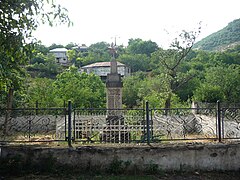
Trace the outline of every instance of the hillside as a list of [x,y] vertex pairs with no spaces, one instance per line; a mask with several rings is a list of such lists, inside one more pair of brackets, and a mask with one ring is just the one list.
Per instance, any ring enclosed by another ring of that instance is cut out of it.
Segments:
[[227,48],[232,47],[238,44],[240,44],[240,19],[236,19],[228,24],[226,27],[210,35],[198,42],[194,45],[194,49],[200,49],[204,50],[213,51],[227,49]]

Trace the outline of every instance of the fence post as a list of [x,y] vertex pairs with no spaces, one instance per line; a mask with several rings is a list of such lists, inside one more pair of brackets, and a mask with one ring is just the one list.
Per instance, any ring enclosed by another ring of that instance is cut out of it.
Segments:
[[146,118],[147,132],[147,144],[150,145],[150,126],[149,111],[149,104],[147,100],[146,104],[146,108],[145,106],[146,110],[145,108],[146,112]]
[[68,101],[68,139],[67,137],[68,142],[68,146],[71,147],[72,147],[71,143],[72,139],[72,135],[71,130],[72,132],[71,121],[72,107],[72,105],[71,101]]
[[220,102],[218,99],[217,104],[217,116],[218,130],[218,141],[221,142],[222,140],[222,134],[221,131],[222,133],[221,122],[221,111],[220,106]]

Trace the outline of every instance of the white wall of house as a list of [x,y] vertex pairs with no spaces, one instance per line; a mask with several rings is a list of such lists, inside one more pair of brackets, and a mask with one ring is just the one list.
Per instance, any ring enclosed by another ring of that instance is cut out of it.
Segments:
[[[96,68],[91,68],[91,69],[90,71],[97,75],[102,76],[108,76],[106,75],[110,73],[110,67],[98,67]],[[117,70],[118,68],[118,73],[122,75],[123,76],[127,75],[126,74],[125,71],[125,67],[118,67]]]
[[[109,74],[111,70],[110,67],[94,67],[90,68],[82,69],[81,72],[86,72],[88,74],[93,73],[99,76],[107,76],[107,74]],[[129,76],[130,74],[130,69],[128,67],[124,66],[121,66],[116,69],[118,69],[118,73],[122,76]]]
[[67,64],[68,62],[67,53],[67,49],[63,48],[57,48],[49,51],[51,52],[49,53],[53,53],[56,58],[56,61],[61,64]]

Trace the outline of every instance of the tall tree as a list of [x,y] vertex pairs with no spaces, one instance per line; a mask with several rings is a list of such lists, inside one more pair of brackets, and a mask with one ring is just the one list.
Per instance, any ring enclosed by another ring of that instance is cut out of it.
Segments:
[[64,46],[60,44],[56,44],[54,43],[48,47],[50,51],[51,50],[57,48],[64,48]]
[[107,51],[107,50],[110,45],[111,44],[109,44],[105,42],[99,42],[92,44],[89,46],[89,50],[92,51],[97,51],[95,52],[100,51]]
[[199,101],[211,102],[215,102],[219,100],[227,102],[238,103],[240,102],[240,72],[240,66],[238,65],[234,65],[226,66],[228,65],[224,65],[220,66],[214,67],[209,68],[205,74],[205,78],[201,84],[196,90],[194,94],[195,99]]
[[66,101],[70,100],[74,103],[76,107],[85,108],[95,108],[104,107],[105,105],[105,87],[99,76],[92,74],[89,75],[85,73],[79,73],[76,67],[70,67],[68,70],[58,75],[56,80],[54,83],[55,90],[55,94],[57,98],[63,100],[61,101]]
[[145,54],[150,57],[151,53],[152,53],[158,50],[158,45],[154,42],[150,40],[146,41],[142,41],[144,40],[137,38],[139,39],[129,39],[127,50],[129,53],[134,54]]
[[[139,97],[139,90],[141,86],[143,80],[145,76],[142,72],[138,72],[133,75],[128,77],[123,78],[123,104],[128,108],[132,108],[138,106],[139,104],[142,100],[143,99]],[[141,77],[142,75],[142,79]]]
[[150,59],[147,55],[143,54],[123,54],[121,55],[116,59],[130,67],[131,68],[131,72],[143,71],[147,71],[149,69],[149,65]]
[[[49,22],[49,25],[54,25],[56,21],[56,23],[65,23],[70,22],[68,17],[66,14],[67,10],[63,8],[59,5],[54,4],[54,1],[30,0],[13,0],[9,1],[0,1],[0,67],[1,70],[0,75],[0,89],[11,90],[16,89],[22,82],[18,79],[23,75],[24,75],[22,67],[30,60],[32,53],[33,48],[32,33],[35,29],[36,30],[40,22],[45,23]],[[50,8],[46,8],[45,5],[50,6]]]
[[95,62],[110,61],[111,57],[108,51],[108,47],[111,46],[107,43],[105,42],[100,42],[93,44],[89,46],[89,53],[88,55],[93,57]]
[[31,80],[30,78],[30,83],[28,89],[27,88],[28,98],[28,106],[30,107],[34,107],[37,101],[39,103],[39,107],[58,107],[63,105],[63,101],[61,102],[60,100],[60,104],[56,103],[58,102],[54,95],[53,81],[52,79],[44,78],[32,78]]
[[197,34],[200,33],[200,29],[196,32],[192,31],[190,32],[182,31],[178,38],[175,39],[168,50],[159,49],[157,52],[153,53],[153,58],[156,59],[159,64],[160,72],[164,74],[165,74],[166,78],[168,81],[169,87],[169,91],[166,96],[165,104],[165,108],[167,108],[167,109],[171,107],[171,100],[173,93],[174,93],[185,84],[194,77],[195,74],[191,70],[187,70],[184,72],[182,72],[182,65],[186,57],[192,48],[194,43],[196,39]]
[[[57,23],[66,23],[70,22],[68,17],[66,13],[68,11],[59,5],[55,5],[54,1],[42,0],[11,0],[7,1],[0,1],[0,68],[0,90],[4,90],[8,92],[7,108],[12,108],[12,103],[14,91],[21,87],[21,80],[25,75],[23,67],[30,60],[32,53],[33,48],[32,33],[37,28],[40,23],[49,23],[49,25],[53,25]],[[5,123],[5,131],[7,128],[7,120]],[[46,5],[51,7],[46,7]],[[6,116],[6,121],[8,118]]]

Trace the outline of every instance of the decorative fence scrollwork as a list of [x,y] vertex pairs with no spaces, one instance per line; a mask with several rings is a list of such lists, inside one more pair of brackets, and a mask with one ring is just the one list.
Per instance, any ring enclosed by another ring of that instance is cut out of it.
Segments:
[[162,109],[147,109],[132,109],[72,109],[72,105],[67,108],[36,108],[14,109],[0,109],[0,142],[25,142],[60,141],[68,141],[69,147],[72,141],[79,142],[102,143],[148,143],[153,142],[182,140],[186,141],[203,140],[240,140],[240,108],[221,108],[218,102],[218,106],[209,108],[184,108]]
[[223,132],[223,137],[226,139],[239,139],[240,137],[240,109],[238,108],[223,108],[222,110],[222,114]]
[[216,138],[216,119],[213,115],[213,109],[199,109],[196,114],[195,109],[185,108],[177,109],[169,109],[167,115],[165,109],[152,110],[152,123],[153,139],[158,140],[176,140],[180,139],[184,140],[189,139]]
[[[0,141],[22,142],[29,141],[44,141],[61,140],[57,132],[57,126],[60,122],[64,122],[66,118],[65,119],[66,114],[64,109],[59,108],[43,109],[37,109],[33,109],[27,108],[29,109],[22,109],[0,110],[1,115],[0,116]],[[66,138],[62,138],[63,141]]]

